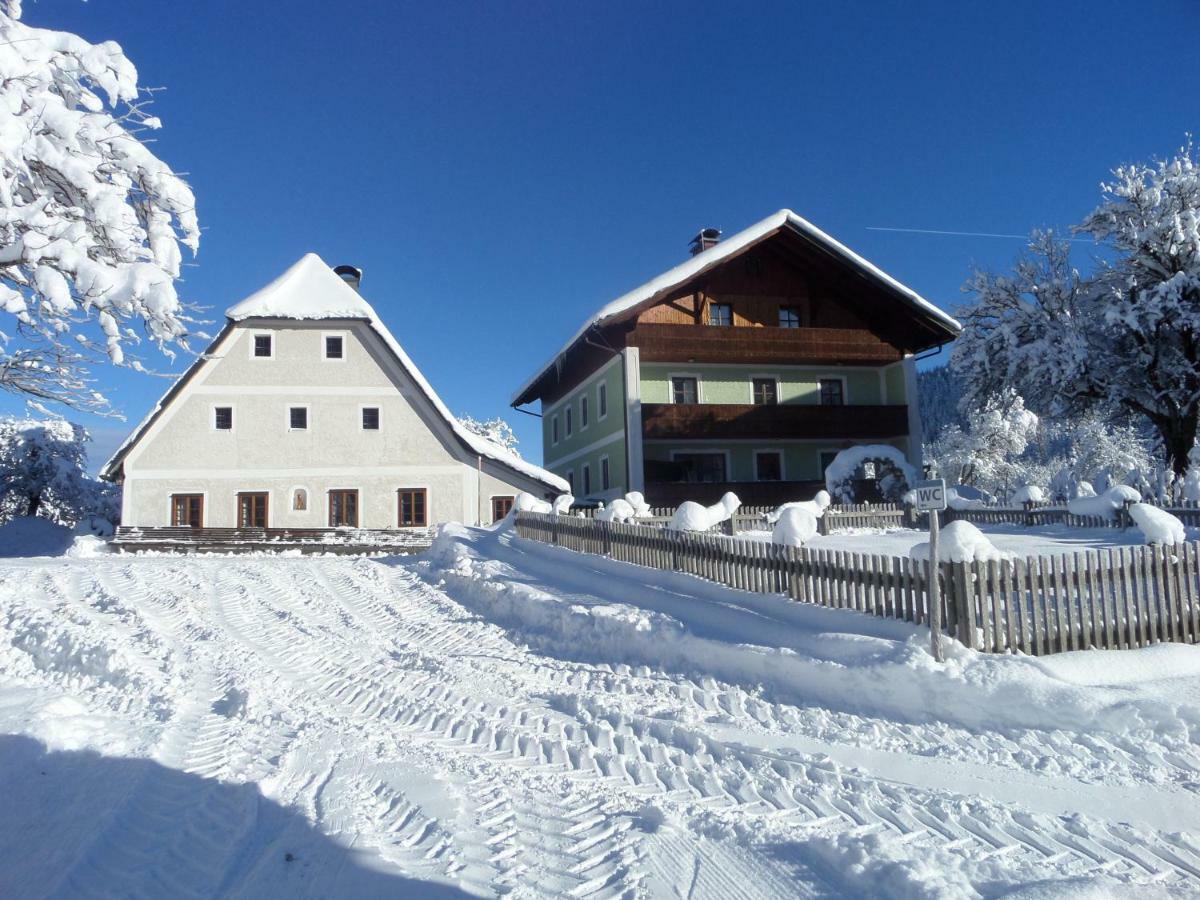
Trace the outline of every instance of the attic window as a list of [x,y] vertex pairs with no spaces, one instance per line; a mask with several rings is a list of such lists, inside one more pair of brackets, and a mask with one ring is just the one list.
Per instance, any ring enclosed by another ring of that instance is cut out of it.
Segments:
[[307,430],[308,426],[308,407],[304,406],[295,406],[289,408],[289,426],[290,430]]
[[336,335],[327,335],[325,338],[325,358],[339,360],[344,358],[343,337]]
[[378,407],[363,407],[361,412],[362,414],[362,430],[379,430],[380,426],[380,411]]
[[233,411],[232,407],[214,407],[214,425],[217,430],[232,430],[233,424]]
[[273,356],[272,336],[265,334],[254,335],[253,355],[258,358],[269,358]]
[[714,326],[722,326],[727,327],[733,325],[732,314],[732,305],[727,303],[711,303],[709,306],[709,325]]

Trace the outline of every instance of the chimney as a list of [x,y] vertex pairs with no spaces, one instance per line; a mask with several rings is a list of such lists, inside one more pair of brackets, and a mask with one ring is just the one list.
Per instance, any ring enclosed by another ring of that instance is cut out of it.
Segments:
[[720,229],[714,228],[705,228],[700,231],[692,240],[690,244],[690,252],[693,257],[702,252],[719,243],[722,233]]
[[343,281],[357,292],[359,290],[362,274],[362,270],[355,266],[343,264],[336,266],[333,270]]

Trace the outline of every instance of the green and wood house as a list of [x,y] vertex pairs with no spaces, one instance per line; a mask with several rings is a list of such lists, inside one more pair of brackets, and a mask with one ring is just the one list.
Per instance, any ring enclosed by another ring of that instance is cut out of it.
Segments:
[[569,481],[577,498],[604,500],[638,489],[653,506],[672,506],[685,499],[712,502],[731,489],[747,504],[771,504],[808,496],[823,484],[824,470],[839,450],[856,444],[881,443],[895,445],[921,471],[921,431],[916,392],[915,357],[952,341],[960,331],[959,322],[790,210],[782,210],[725,240],[716,229],[705,229],[692,241],[692,258],[607,304],[511,397],[514,407],[541,401],[545,468]]

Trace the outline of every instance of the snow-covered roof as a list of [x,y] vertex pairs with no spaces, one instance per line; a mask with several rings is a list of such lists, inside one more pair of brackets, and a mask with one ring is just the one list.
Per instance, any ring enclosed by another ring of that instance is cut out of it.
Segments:
[[[231,324],[254,318],[306,320],[348,319],[365,320],[393,354],[397,361],[459,440],[474,454],[485,457],[561,492],[570,490],[567,481],[462,426],[367,301],[341,278],[316,254],[309,252],[277,279],[227,310],[226,315]],[[205,353],[193,365],[161,399],[101,470],[102,478],[115,478],[126,455],[145,431],[165,408],[173,396],[207,358]],[[213,346],[221,340],[220,334]]]
[[580,328],[545,365],[541,367],[513,394],[512,403],[517,405],[534,384],[591,329],[623,318],[667,292],[731,257],[783,227],[789,227],[845,261],[896,294],[903,300],[954,334],[961,332],[961,323],[927,300],[789,209],[782,209],[696,255],[605,305]]

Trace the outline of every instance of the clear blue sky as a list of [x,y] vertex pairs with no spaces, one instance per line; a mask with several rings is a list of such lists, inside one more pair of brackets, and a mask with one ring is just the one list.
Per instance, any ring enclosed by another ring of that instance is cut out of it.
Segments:
[[[364,268],[363,291],[453,410],[479,416],[506,415],[518,430],[526,456],[541,459],[538,423],[507,408],[509,394],[600,305],[686,257],[687,240],[704,225],[732,232],[783,206],[791,207],[936,303],[952,310],[971,266],[1005,267],[1021,241],[876,232],[870,226],[1014,233],[1075,223],[1097,203],[1098,184],[1114,164],[1170,154],[1200,122],[1195,80],[1200,5],[1193,0],[1128,2],[882,3],[529,3],[233,2],[165,3],[161,0],[26,0],[25,22],[119,42],[139,68],[143,85],[166,87],[153,110],[164,121],[156,151],[191,180],[205,236],[181,291],[219,323],[224,308],[269,281],[308,250]],[[163,380],[105,368],[97,373],[129,424],[78,417],[96,433],[95,455],[105,455],[167,386]]]

